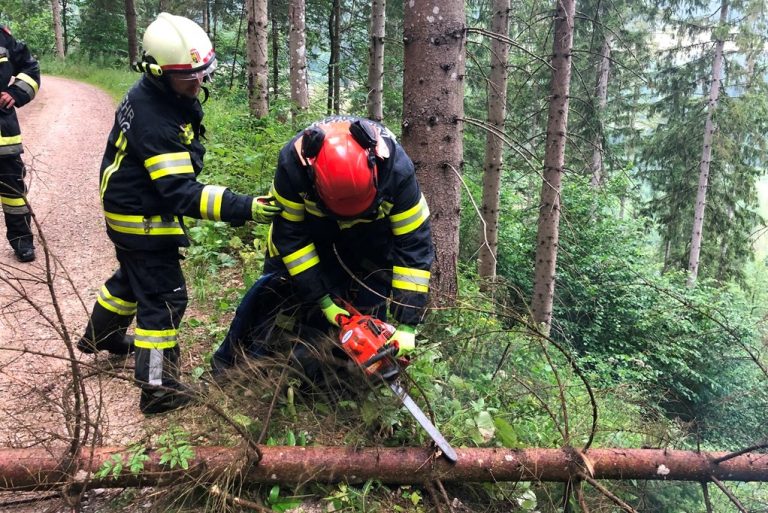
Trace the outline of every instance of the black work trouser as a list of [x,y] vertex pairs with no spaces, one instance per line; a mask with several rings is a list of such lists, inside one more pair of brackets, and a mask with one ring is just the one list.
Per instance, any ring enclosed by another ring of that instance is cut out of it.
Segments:
[[20,155],[0,157],[0,200],[5,219],[8,240],[15,251],[32,245],[33,239],[31,228],[31,218],[29,206],[24,198],[27,191],[25,182],[26,170]]
[[[97,311],[109,311],[113,318],[111,323],[100,323],[113,329],[115,324],[127,327],[135,313],[136,327],[134,336],[135,354],[135,376],[138,385],[144,388],[163,387],[175,387],[179,382],[179,364],[178,329],[188,302],[187,292],[178,250],[166,250],[161,252],[129,251],[117,248],[116,253],[120,266],[100,290],[91,320],[95,320]],[[109,333],[100,334],[98,327],[94,327],[96,340]]]

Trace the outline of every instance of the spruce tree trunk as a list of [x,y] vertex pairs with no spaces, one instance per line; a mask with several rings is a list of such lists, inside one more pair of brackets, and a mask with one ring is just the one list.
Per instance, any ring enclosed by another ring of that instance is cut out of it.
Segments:
[[[715,129],[713,115],[717,105],[722,77],[724,39],[716,39],[715,53],[713,61],[711,81],[704,132],[702,156],[700,163],[700,171],[695,208],[688,268],[689,273],[687,284],[690,288],[695,285],[699,271],[700,255],[703,236],[703,229],[712,152],[713,137]],[[723,27],[727,21],[728,0],[723,0],[721,4],[719,29]]]
[[137,27],[137,15],[134,0],[124,0],[127,33],[128,49],[129,62],[132,63],[138,61],[138,50]]
[[[488,285],[496,278],[499,211],[499,196],[504,145],[502,138],[490,131],[486,134],[485,157],[483,172],[483,198],[481,214],[484,224],[484,232],[479,253],[478,273],[483,280],[481,284],[482,290],[488,290]],[[491,42],[491,68],[488,87],[488,124],[501,134],[505,133],[507,86],[507,66],[509,47],[506,42],[494,38]],[[510,0],[494,0],[492,8],[491,32],[507,37],[509,33],[509,22]]]
[[279,54],[280,40],[279,19],[276,13],[276,4],[275,0],[271,0],[269,11],[271,15],[272,53],[272,100],[274,101],[278,98],[279,76]]
[[69,483],[69,490],[78,491],[87,484],[82,480],[89,476],[88,488],[106,488],[173,485],[183,482],[196,484],[220,482],[236,476],[245,483],[289,484],[346,482],[362,483],[372,479],[387,484],[420,484],[437,480],[447,483],[540,481],[569,482],[585,474],[597,480],[655,480],[707,482],[711,479],[768,482],[768,458],[759,453],[746,453],[719,462],[727,453],[650,449],[592,449],[584,453],[571,448],[551,449],[456,448],[458,460],[454,465],[425,448],[259,446],[263,458],[259,462],[249,461],[242,449],[225,447],[196,447],[188,469],[169,470],[167,465],[160,464],[161,453],[150,450],[142,472],[133,475],[125,463],[118,475],[96,480],[91,473],[99,470],[105,462],[121,458],[124,463],[132,460],[129,450],[120,447],[85,449],[71,463],[63,453],[46,448],[0,449],[0,491],[42,490],[60,488],[66,482],[62,470],[66,461],[71,474],[77,474],[77,480]]
[[612,34],[605,32],[603,41],[598,68],[595,92],[596,104],[596,112],[598,120],[598,128],[593,141],[593,152],[591,168],[592,174],[590,184],[593,188],[599,187],[602,183],[604,178],[603,173],[603,140],[604,136],[603,123],[603,113],[607,104],[608,83],[610,71],[610,62],[611,47],[613,38]]
[[306,111],[309,105],[307,77],[306,43],[305,22],[305,0],[290,0],[289,9],[289,33],[291,108],[292,119],[294,123],[299,113]]
[[252,115],[258,119],[268,116],[268,66],[267,37],[268,24],[267,9],[267,0],[247,0],[248,10],[247,39],[248,81],[249,109]]
[[331,8],[331,13],[328,22],[328,29],[330,45],[330,51],[328,67],[327,88],[328,86],[327,107],[327,114],[339,114],[339,106],[340,82],[339,71],[340,49],[340,27],[341,7],[340,0],[333,0]]
[[55,56],[59,59],[63,59],[65,56],[65,49],[63,32],[61,6],[59,0],[51,0],[52,18],[55,40]]
[[403,110],[403,145],[414,163],[417,175],[431,211],[431,224],[436,256],[430,283],[432,298],[438,305],[450,305],[455,303],[457,292],[457,266],[459,243],[461,176],[463,164],[463,112],[466,27],[463,0],[444,0],[433,2],[404,2],[403,39],[404,43]]
[[531,306],[533,320],[548,332],[551,326],[555,284],[555,277],[559,239],[559,223],[561,204],[561,183],[564,164],[568,114],[575,7],[575,0],[555,0],[555,23],[552,60],[551,64],[553,69],[551,86],[543,177],[540,202],[535,263],[533,296]]
[[383,87],[384,65],[384,50],[386,0],[373,0],[371,9],[370,32],[370,39],[368,77],[367,118],[380,122],[383,118]]

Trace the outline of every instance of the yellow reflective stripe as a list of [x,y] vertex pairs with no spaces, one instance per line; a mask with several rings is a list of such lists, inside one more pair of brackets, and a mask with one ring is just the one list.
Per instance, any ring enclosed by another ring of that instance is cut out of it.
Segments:
[[397,236],[407,234],[419,228],[429,216],[429,209],[423,193],[417,205],[401,213],[390,216],[391,225],[393,234]]
[[208,185],[203,188],[200,203],[200,211],[202,219],[217,220],[221,220],[221,207],[224,194],[226,187],[212,185]]
[[144,161],[144,166],[150,174],[151,179],[154,180],[173,174],[183,174],[190,173],[194,174],[194,169],[192,165],[191,157],[189,152],[179,152],[175,153],[161,154],[149,158]]
[[8,62],[8,58],[5,56],[1,57],[0,58],[0,63],[7,62]]
[[185,235],[178,217],[174,216],[173,220],[165,220],[160,216],[153,216],[147,217],[139,215],[132,215],[118,214],[105,211],[106,222],[111,229],[117,232],[131,234],[156,236],[169,235]]
[[393,288],[397,288],[416,292],[427,293],[429,289],[429,282],[431,274],[429,271],[404,267],[394,266],[392,284]]
[[177,338],[178,330],[174,329],[158,330],[150,330],[137,327],[135,331],[134,346],[146,349],[165,349],[177,346]]
[[319,263],[319,259],[314,242],[303,248],[283,258],[283,261],[291,276],[295,276],[313,266]]
[[109,181],[113,173],[118,170],[122,161],[126,154],[127,140],[123,132],[121,131],[115,144],[117,151],[114,160],[104,171],[100,187],[100,196],[103,202],[104,195]]
[[7,136],[7,137],[0,135],[0,146],[10,145],[15,144],[21,144],[22,140],[22,139],[21,135],[11,136]]
[[3,205],[14,206],[19,207],[17,206],[22,206],[26,205],[26,201],[23,197],[19,198],[11,198],[3,196],[0,196],[0,201]]
[[97,297],[97,302],[106,309],[118,315],[125,316],[134,316],[137,310],[137,303],[124,300],[112,295],[106,287],[107,286],[102,286]]
[[273,224],[270,224],[268,231],[267,244],[268,255],[271,257],[275,257],[279,256],[279,252],[273,241]]
[[304,220],[304,204],[295,202],[287,199],[280,195],[276,190],[273,183],[271,190],[271,194],[275,197],[277,205],[283,208],[280,214],[285,220],[296,222],[300,222]]
[[327,217],[318,207],[316,202],[313,202],[305,198],[304,203],[306,210],[306,212],[317,217]]
[[[17,82],[16,81],[14,85],[18,86],[28,94],[30,98],[34,98],[39,89],[39,84],[32,77],[25,73],[19,73],[16,77],[16,79],[22,81],[21,83]],[[29,90],[25,86],[26,84],[31,90],[31,95]]]

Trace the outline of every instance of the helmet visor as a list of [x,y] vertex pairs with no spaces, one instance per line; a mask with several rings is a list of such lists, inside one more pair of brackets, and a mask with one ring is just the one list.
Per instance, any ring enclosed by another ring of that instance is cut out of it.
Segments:
[[211,81],[217,65],[217,61],[214,56],[204,67],[196,70],[188,71],[172,71],[171,73],[175,76],[177,80],[188,81],[193,81],[204,82]]

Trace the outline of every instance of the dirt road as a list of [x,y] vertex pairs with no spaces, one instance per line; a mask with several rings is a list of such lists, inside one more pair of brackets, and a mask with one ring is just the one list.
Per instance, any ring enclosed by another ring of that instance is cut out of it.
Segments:
[[[112,125],[114,102],[106,93],[91,86],[71,80],[45,76],[37,98],[19,111],[25,148],[24,158],[29,174],[30,190],[28,196],[42,235],[37,235],[38,259],[32,264],[18,264],[3,236],[0,242],[0,446],[10,447],[63,443],[69,432],[65,420],[72,406],[71,377],[63,335],[65,329],[75,341],[79,337],[100,286],[116,267],[113,249],[105,233],[98,194],[99,166],[107,135]],[[132,369],[117,367],[118,378],[93,377],[87,381],[91,411],[101,416],[102,443],[121,443],[135,437],[137,431],[144,427],[144,420],[137,410],[138,390],[118,376],[131,377]],[[90,364],[95,361],[92,356],[77,354],[78,360]],[[134,361],[130,358],[113,364],[132,366]],[[96,363],[106,365],[103,356]],[[44,246],[50,261],[45,258]]]

